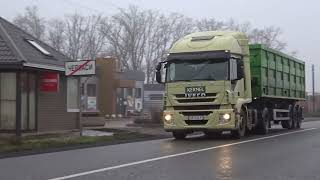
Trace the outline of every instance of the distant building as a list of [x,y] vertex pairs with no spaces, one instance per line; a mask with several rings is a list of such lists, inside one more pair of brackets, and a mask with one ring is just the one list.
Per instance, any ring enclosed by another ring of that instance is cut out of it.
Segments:
[[125,116],[137,113],[141,111],[143,107],[143,84],[145,76],[143,72],[138,71],[126,70],[122,72],[120,71],[117,60],[114,58],[107,57],[109,58],[100,58],[96,59],[97,72],[96,76],[88,78],[85,77],[81,79],[84,88],[82,90],[83,104],[84,114],[94,114],[102,116]]
[[306,101],[300,102],[304,108],[304,111],[305,113],[320,112],[320,93],[315,93],[314,102],[315,105],[313,110],[313,96],[311,95],[307,95],[306,97]]
[[65,73],[64,65],[66,61],[71,61],[71,60],[45,43],[30,35],[4,19],[0,17],[0,132],[15,133],[19,135],[24,132],[43,132],[69,130],[79,129],[78,113],[76,113],[78,92],[77,80],[73,78],[66,78]]
[[144,109],[148,110],[157,109],[162,109],[163,107],[163,100],[165,92],[164,85],[162,84],[145,84],[144,87]]

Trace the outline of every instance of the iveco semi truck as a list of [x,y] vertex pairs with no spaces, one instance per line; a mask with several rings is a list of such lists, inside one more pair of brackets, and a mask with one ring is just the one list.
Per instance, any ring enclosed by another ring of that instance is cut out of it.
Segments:
[[236,138],[240,138],[250,131],[266,135],[273,124],[281,124],[283,128],[291,129],[300,128],[303,117],[302,108],[298,102],[305,100],[305,63],[293,57],[260,44],[250,44],[246,35],[240,32],[226,31],[208,31],[190,34],[177,41],[172,47],[166,60],[158,64],[156,68],[156,79],[158,83],[165,83],[165,88],[163,117],[164,129],[172,134],[177,139],[184,139],[189,132],[201,131],[210,136],[220,134],[225,131],[229,131]]

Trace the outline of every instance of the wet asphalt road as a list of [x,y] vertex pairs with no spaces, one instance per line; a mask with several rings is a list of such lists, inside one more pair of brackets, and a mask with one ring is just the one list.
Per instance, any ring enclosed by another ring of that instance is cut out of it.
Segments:
[[48,179],[97,180],[190,180],[239,179],[248,180],[264,179],[267,180],[315,179],[320,180],[320,121],[314,121],[312,122],[305,122],[301,130],[290,131],[282,129],[278,127],[274,128],[268,136],[253,135],[239,140],[233,140],[226,136],[221,137],[217,139],[207,139],[203,137],[193,137],[186,140],[180,141],[169,139],[132,143],[117,145],[35,155],[12,158],[0,159],[0,180],[29,180]]

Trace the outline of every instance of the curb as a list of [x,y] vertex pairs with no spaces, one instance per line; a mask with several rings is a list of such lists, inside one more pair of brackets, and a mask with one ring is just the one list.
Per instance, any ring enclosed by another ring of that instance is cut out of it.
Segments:
[[156,140],[169,138],[166,136],[154,136],[152,137],[141,138],[129,140],[121,140],[113,142],[103,142],[92,144],[91,144],[71,145],[62,147],[52,148],[40,150],[29,150],[16,152],[4,153],[0,153],[0,159],[18,157],[25,156],[42,154],[49,153],[59,152],[73,150],[79,149],[83,149],[97,147],[107,146],[111,145],[124,144],[138,142]]
[[316,121],[320,121],[320,117],[312,117],[308,118],[308,116],[306,119],[306,116],[302,122],[307,122]]

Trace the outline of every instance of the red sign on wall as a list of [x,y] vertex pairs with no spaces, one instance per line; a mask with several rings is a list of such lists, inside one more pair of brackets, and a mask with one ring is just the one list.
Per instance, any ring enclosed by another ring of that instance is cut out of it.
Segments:
[[42,73],[40,77],[40,91],[45,92],[58,92],[59,90],[59,73],[47,72],[43,73]]

